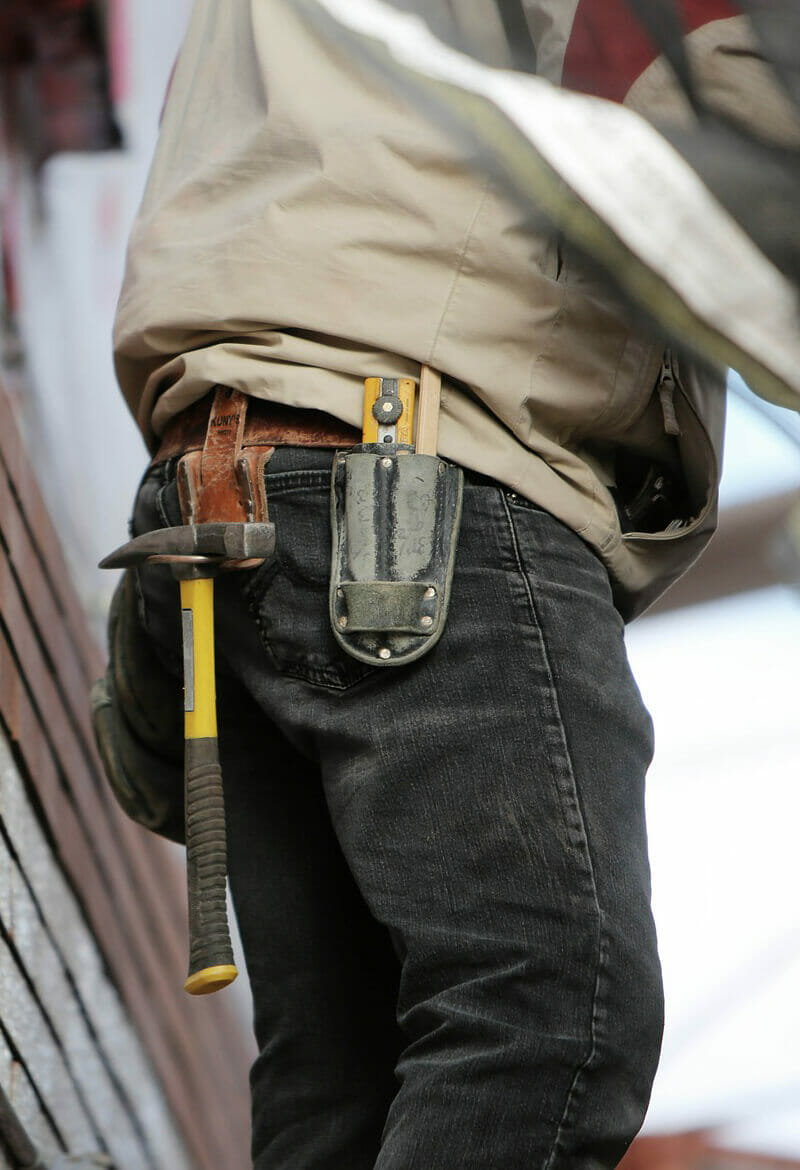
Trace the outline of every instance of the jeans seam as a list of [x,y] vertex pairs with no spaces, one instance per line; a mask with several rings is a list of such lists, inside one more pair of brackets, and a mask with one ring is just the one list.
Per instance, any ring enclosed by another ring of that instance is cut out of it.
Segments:
[[576,1070],[569,1088],[550,1152],[544,1164],[544,1170],[552,1170],[562,1140],[570,1123],[574,1105],[578,1102],[583,1077],[594,1061],[598,1051],[598,1028],[600,1008],[600,992],[604,963],[604,935],[598,894],[585,820],[580,801],[558,694],[555,684],[543,626],[540,620],[531,584],[525,569],[516,528],[505,491],[501,493],[501,498],[506,516],[512,545],[514,560],[525,590],[532,620],[539,633],[543,662],[547,671],[573,796],[575,812],[579,821],[597,924],[597,947],[595,972],[591,1003],[591,1018],[589,1030],[589,1051]]
[[601,984],[604,973],[607,950],[605,933],[600,925],[598,932],[598,949],[597,966],[592,1001],[592,1014],[590,1031],[591,1045],[588,1055],[578,1068],[573,1079],[550,1153],[545,1163],[544,1170],[551,1170],[558,1155],[562,1137],[567,1131],[572,1119],[573,1109],[579,1102],[584,1074],[592,1067],[599,1050],[598,1038],[601,1001]]

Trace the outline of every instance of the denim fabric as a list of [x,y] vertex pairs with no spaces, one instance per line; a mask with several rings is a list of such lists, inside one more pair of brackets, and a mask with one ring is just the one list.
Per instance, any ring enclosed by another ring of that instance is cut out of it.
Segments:
[[[226,574],[217,584],[217,649],[221,747],[226,788],[231,886],[253,990],[259,1055],[252,1070],[254,1166],[260,1170],[594,1170],[615,1166],[642,1121],[657,1060],[662,1026],[661,982],[649,896],[643,789],[652,747],[651,724],[629,670],[606,571],[589,547],[552,517],[494,483],[468,474],[450,617],[443,638],[430,654],[406,668],[372,668],[349,658],[336,644],[328,626],[330,452],[279,448],[267,469],[267,491],[278,540],[276,559],[254,571]],[[148,567],[140,573],[148,628],[176,673],[180,665],[178,591],[163,567]],[[151,470],[139,495],[134,521],[137,531],[178,520],[172,465]]]

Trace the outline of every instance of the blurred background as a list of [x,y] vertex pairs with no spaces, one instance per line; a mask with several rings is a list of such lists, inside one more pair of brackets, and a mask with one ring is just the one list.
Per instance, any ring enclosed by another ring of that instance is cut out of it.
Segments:
[[[800,811],[796,663],[800,637],[800,447],[797,417],[763,407],[733,375],[719,533],[705,559],[648,615],[628,630],[629,655],[657,729],[657,753],[649,781],[648,807],[655,907],[667,994],[667,1024],[663,1056],[645,1129],[629,1156],[631,1170],[726,1170],[730,1167],[800,1166],[800,905],[796,833]],[[15,2],[7,0],[0,18],[4,135],[0,157],[0,211],[2,215],[2,384],[27,447],[44,456],[38,483],[63,547],[68,570],[95,639],[101,644],[112,580],[94,568],[99,558],[125,539],[130,504],[146,461],[144,447],[116,388],[111,361],[110,332],[129,226],[142,192],[167,82],[189,8],[189,0],[55,0],[32,19],[29,0],[19,0],[25,18],[14,25]],[[240,993],[239,1018],[247,1017],[246,993]]]

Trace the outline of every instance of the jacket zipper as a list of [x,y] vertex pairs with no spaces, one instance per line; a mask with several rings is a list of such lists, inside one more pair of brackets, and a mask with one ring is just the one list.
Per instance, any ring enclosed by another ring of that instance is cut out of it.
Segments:
[[674,436],[680,436],[682,432],[675,412],[674,398],[676,386],[675,367],[671,350],[667,348],[664,352],[657,387],[662,411],[665,433]]

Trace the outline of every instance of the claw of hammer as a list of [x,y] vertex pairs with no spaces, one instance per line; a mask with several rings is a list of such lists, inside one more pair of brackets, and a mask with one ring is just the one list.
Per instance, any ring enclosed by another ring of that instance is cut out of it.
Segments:
[[211,522],[200,524],[188,524],[145,532],[123,545],[101,561],[99,568],[125,568],[144,563],[154,557],[168,559],[192,556],[222,561],[265,559],[273,555],[275,547],[275,529],[273,523],[232,523]]

